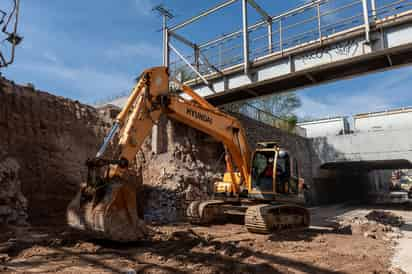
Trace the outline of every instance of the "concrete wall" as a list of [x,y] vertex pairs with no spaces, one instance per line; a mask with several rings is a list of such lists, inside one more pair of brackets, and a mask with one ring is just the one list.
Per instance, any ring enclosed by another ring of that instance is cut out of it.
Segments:
[[[309,141],[312,148],[312,172],[315,197],[316,202],[322,203],[339,202],[345,200],[372,200],[380,194],[388,193],[391,174],[390,170],[384,169],[399,168],[412,163],[412,141],[409,137],[411,133],[409,129],[402,130],[392,130],[369,132],[360,132],[348,135],[330,136],[314,138]],[[322,169],[323,164],[333,169]]]
[[349,126],[347,121],[345,117],[339,117],[335,118],[325,119],[307,122],[299,123],[297,125],[303,128],[306,129],[306,136],[309,138],[319,137],[324,136],[328,136],[341,135],[349,131]]
[[404,159],[412,162],[412,139],[410,138],[412,131],[412,129],[401,129],[399,130],[390,130],[370,132],[359,132],[354,134],[337,136],[330,136],[315,138],[312,141],[313,148],[322,163],[330,162],[353,161],[374,161],[395,160]]
[[364,114],[359,114],[354,116],[354,125],[355,131],[363,132],[368,131],[393,130],[406,129],[412,129],[412,108],[407,108],[405,109],[391,110],[384,112],[380,112]]

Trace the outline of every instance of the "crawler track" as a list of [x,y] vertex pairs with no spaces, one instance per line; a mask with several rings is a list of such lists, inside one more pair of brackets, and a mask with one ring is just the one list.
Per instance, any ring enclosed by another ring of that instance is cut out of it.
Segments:
[[292,205],[280,205],[260,204],[258,205],[251,206],[246,210],[245,221],[245,226],[250,232],[262,234],[268,234],[279,230],[297,228],[305,228],[309,226],[310,222],[310,214],[305,208]]
[[224,201],[216,200],[210,200],[208,201],[204,201],[202,202],[198,201],[192,202],[189,206],[187,210],[187,216],[190,223],[195,224],[201,224],[203,225],[212,223],[217,218],[221,216],[221,205],[224,204]]

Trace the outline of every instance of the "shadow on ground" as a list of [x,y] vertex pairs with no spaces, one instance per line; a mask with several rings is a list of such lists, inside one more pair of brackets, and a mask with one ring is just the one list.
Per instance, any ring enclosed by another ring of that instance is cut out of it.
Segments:
[[[124,261],[139,273],[144,273],[156,270],[160,273],[190,273],[204,268],[210,270],[214,273],[283,273],[289,269],[309,273],[340,273],[313,265],[313,264],[254,250],[248,247],[242,246],[236,241],[223,243],[198,234],[191,229],[172,233],[167,239],[155,239],[138,242],[121,244],[105,240],[96,239],[88,242],[80,235],[71,235],[69,239],[62,237],[31,243],[18,240],[7,252],[10,257],[16,257],[25,250],[32,247],[46,247],[50,251],[45,254],[34,254],[26,260],[10,261],[4,264],[7,270],[42,269],[46,265],[57,265],[52,268],[53,272],[62,271],[75,264],[80,267],[92,266],[98,270],[118,273],[123,272],[125,268],[108,263],[106,259],[114,259],[119,262]],[[143,260],[138,256],[148,252],[161,259],[161,262],[152,263],[148,260]],[[74,249],[79,242],[88,243],[98,247],[94,250]],[[168,261],[172,259],[175,263],[169,265]],[[313,231],[313,233],[323,233],[324,231]],[[191,270],[189,266],[197,266]],[[300,233],[291,233],[298,235]]]

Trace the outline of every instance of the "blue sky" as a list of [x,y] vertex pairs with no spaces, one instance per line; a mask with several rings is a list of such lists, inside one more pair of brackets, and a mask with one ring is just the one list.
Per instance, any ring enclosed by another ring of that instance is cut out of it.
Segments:
[[[150,9],[161,2],[171,9],[177,16],[174,22],[178,22],[222,1],[219,0],[202,0],[194,1],[172,0],[159,1],[155,0],[97,0],[79,1],[48,0],[36,1],[22,0],[21,13],[20,33],[25,39],[18,49],[15,63],[2,72],[8,78],[22,84],[30,82],[38,89],[84,102],[91,103],[130,90],[134,79],[143,69],[161,64],[161,46],[160,19]],[[297,92],[304,104],[296,113],[300,116],[320,117],[351,114],[412,105],[412,94],[410,90],[412,83],[412,69],[408,67],[401,69],[310,88]],[[185,34],[192,39],[200,41],[237,29],[241,18],[235,13],[239,7],[234,7],[186,30]],[[269,0],[260,0],[261,5],[268,9],[270,13],[275,14],[301,4],[303,0],[274,1]],[[250,20],[257,18],[256,14],[250,13]]]

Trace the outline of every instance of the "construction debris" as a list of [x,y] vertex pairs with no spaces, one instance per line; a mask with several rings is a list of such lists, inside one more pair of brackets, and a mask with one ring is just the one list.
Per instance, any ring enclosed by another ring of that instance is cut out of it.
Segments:
[[391,212],[387,211],[380,211],[374,210],[365,215],[360,217],[356,216],[352,218],[343,218],[339,223],[338,228],[334,231],[342,233],[357,235],[362,235],[366,238],[377,239],[389,241],[400,238],[402,234],[399,228],[404,222],[401,216],[398,216]]
[[405,222],[401,216],[398,216],[391,212],[385,211],[380,211],[374,210],[365,216],[368,220],[375,221],[378,223],[391,226],[398,227],[402,226]]
[[177,145],[175,151],[153,158],[148,162],[147,167],[151,167],[144,170],[145,177],[144,182],[145,190],[145,220],[149,222],[162,223],[162,224],[180,221],[184,221],[186,209],[191,202],[207,199],[212,192],[213,183],[220,178],[221,174],[217,172],[211,165],[206,164],[199,160],[192,158],[198,151],[194,148],[185,148],[181,145]]

